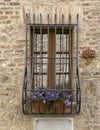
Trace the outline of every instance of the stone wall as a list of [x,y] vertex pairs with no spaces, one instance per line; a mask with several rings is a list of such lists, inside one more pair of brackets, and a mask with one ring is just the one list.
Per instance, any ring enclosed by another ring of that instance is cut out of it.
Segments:
[[[100,0],[36,0],[1,0],[0,3],[0,130],[32,130],[32,124],[34,117],[30,115],[31,116],[25,116],[22,112],[22,87],[24,67],[24,63],[25,41],[25,13],[30,13],[31,16],[33,12],[37,15],[37,21],[39,20],[38,16],[41,12],[44,16],[44,20],[45,22],[47,12],[53,17],[54,14],[57,13],[59,19],[62,13],[66,14],[72,14],[74,17],[78,12],[79,16],[79,39],[80,71],[81,81],[82,97],[82,101],[81,114],[73,116],[74,120],[74,126],[75,130],[100,130],[100,50],[100,22]],[[88,48],[90,48],[96,51],[96,57],[93,59],[91,64],[87,65],[85,63],[85,59],[81,58],[81,52]]]

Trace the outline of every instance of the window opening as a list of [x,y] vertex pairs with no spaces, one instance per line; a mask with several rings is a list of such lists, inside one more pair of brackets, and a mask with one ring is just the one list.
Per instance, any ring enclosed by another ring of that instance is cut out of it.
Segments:
[[[60,112],[60,114],[76,113],[80,112],[81,97],[80,84],[79,75],[78,54],[78,15],[77,15],[75,24],[72,24],[71,14],[70,16],[69,14],[69,23],[65,24],[65,17],[62,13],[62,22],[61,24],[57,24],[57,16],[55,13],[54,20],[54,24],[50,24],[49,15],[47,17],[47,24],[43,24],[42,18],[42,14],[40,14],[40,23],[38,24],[36,23],[35,18],[35,13],[33,16],[33,23],[29,23],[29,16],[27,13],[26,18],[26,50],[25,52],[26,56],[25,65],[25,69],[23,89],[23,100],[22,104],[24,113],[39,114],[59,114],[59,113],[56,108],[58,99],[54,99],[55,105],[52,106],[52,102],[48,103],[47,98],[47,93],[52,93],[57,96],[57,94],[61,95],[61,99],[58,100],[63,100],[63,112]],[[39,97],[38,98],[38,111],[35,111],[32,99],[32,94],[35,92],[40,94],[44,93],[44,95],[42,95],[43,100],[47,103],[47,107],[45,112],[41,111],[41,103]],[[54,111],[50,111],[50,107],[54,107]],[[68,102],[68,106],[65,111],[65,104],[66,106]],[[67,95],[66,99],[65,95]]]

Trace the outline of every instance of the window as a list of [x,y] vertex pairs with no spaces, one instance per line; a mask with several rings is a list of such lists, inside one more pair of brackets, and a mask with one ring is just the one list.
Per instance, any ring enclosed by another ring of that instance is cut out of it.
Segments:
[[[31,57],[31,72],[33,72],[31,76],[32,77],[32,88],[34,88],[36,86],[44,87],[48,87],[52,89],[57,88],[61,85],[61,86],[66,87],[70,86],[71,88],[71,80],[70,82],[71,76],[70,78],[72,70],[71,64],[73,67],[72,62],[72,58],[70,61],[70,57],[72,57],[72,41],[70,41],[70,37],[72,37],[72,33],[73,27],[72,27],[69,29],[68,27],[64,28],[61,27],[61,24],[59,27],[57,24],[56,29],[57,27],[56,31],[54,26],[49,26],[49,30],[47,25],[44,27],[36,26],[35,29],[34,31],[34,27],[30,27],[31,32],[31,36],[30,47],[31,52],[30,56],[34,58],[32,59]],[[40,28],[42,29],[37,29]],[[34,42],[33,40],[34,38]],[[69,81],[69,85],[68,83]],[[47,29],[44,29],[45,28]]]
[[[70,104],[69,111],[65,112],[64,109],[64,105],[63,108],[63,114],[67,113],[71,113],[75,112],[75,109],[73,112],[73,103],[76,107],[76,113],[80,111],[80,85],[79,78],[78,57],[78,15],[77,18],[77,23],[72,25],[71,16],[69,16],[69,23],[67,24],[64,23],[64,15],[62,15],[62,22],[61,24],[57,24],[57,17],[55,14],[55,23],[50,25],[49,20],[49,14],[47,20],[47,24],[43,24],[42,21],[42,16],[40,13],[40,24],[35,23],[35,14],[33,18],[34,20],[32,24],[30,23],[27,24],[26,33],[26,59],[24,84],[24,88],[23,99],[26,99],[30,93],[34,92],[35,89],[40,88],[47,92],[49,92],[47,91],[54,92],[56,95],[58,90],[61,94],[61,92],[65,95],[67,92],[67,96],[71,96],[74,98],[69,99]],[[40,108],[41,106],[38,99],[39,113],[41,113]],[[35,113],[32,107],[32,101],[31,103],[31,113]],[[25,109],[26,105],[23,105],[23,109]],[[28,101],[24,100],[24,104]],[[49,110],[47,110],[46,114],[47,114]],[[55,99],[55,104],[57,103]],[[56,112],[55,110],[54,115]],[[40,89],[39,92],[41,91]],[[55,109],[56,111],[56,106]]]

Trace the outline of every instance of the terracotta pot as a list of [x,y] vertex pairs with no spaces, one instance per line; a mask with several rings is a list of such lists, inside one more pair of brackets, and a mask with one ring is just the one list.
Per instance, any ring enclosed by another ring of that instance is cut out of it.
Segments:
[[51,102],[50,107],[50,113],[54,113],[57,114],[55,113],[62,114],[65,112],[65,104],[64,103],[60,101],[55,101],[57,102]]
[[46,113],[47,112],[47,108],[46,103],[45,105],[43,101],[34,101],[33,104],[34,109],[36,113]]

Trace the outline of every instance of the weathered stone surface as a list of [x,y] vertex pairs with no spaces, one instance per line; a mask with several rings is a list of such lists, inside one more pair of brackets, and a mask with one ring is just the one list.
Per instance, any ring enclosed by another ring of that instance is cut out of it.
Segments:
[[[68,14],[72,14],[74,23],[77,12],[79,15],[79,55],[81,55],[82,51],[87,48],[93,48],[96,52],[96,56],[93,60],[91,64],[88,66],[85,65],[85,60],[80,57],[79,62],[80,60],[80,75],[81,79],[82,99],[82,103],[81,112],[79,115],[73,116],[74,120],[74,130],[100,130],[100,0],[48,0],[50,1],[44,0],[23,0],[25,1],[20,0],[16,1],[17,0],[1,0],[0,3],[0,130],[32,130],[32,124],[34,119],[33,116],[27,116],[23,115],[22,110],[22,104],[21,106],[22,101],[21,96],[22,98],[22,85],[23,77],[25,49],[25,13],[29,13],[31,17],[34,12],[36,15],[36,22],[39,22],[39,16],[41,12],[44,18],[42,22],[47,23],[47,14],[50,14],[51,17],[50,22],[53,23],[54,21],[54,14],[57,13],[58,17],[57,22],[61,24],[61,15],[62,13],[66,15],[66,19],[68,22]],[[32,22],[32,16],[31,19]]]

